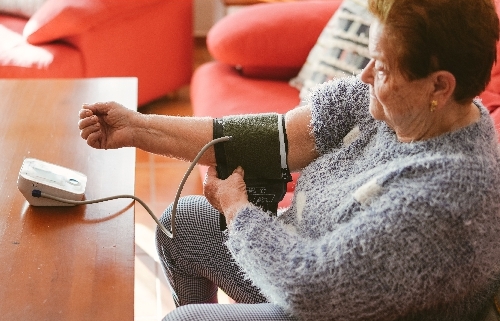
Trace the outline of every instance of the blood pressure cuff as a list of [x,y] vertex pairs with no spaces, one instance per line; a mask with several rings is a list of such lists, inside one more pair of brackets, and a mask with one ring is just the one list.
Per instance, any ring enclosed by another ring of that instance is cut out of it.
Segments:
[[245,173],[244,179],[247,186],[247,193],[249,197],[249,201],[265,210],[276,214],[279,201],[283,199],[286,192],[286,184],[292,180],[287,164],[287,155],[288,145],[283,115],[274,113],[263,114],[232,116],[214,119],[214,139],[226,136],[232,136],[232,140],[214,145],[218,178],[226,179],[239,165],[243,168]]

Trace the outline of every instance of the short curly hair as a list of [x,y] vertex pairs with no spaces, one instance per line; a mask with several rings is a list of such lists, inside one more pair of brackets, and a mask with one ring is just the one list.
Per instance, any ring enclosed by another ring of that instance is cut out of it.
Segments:
[[493,0],[368,0],[369,9],[385,28],[387,36],[398,44],[395,49],[398,58],[396,62],[398,67],[408,80],[421,79],[438,70],[445,70],[450,72],[456,77],[456,88],[454,94],[454,99],[459,102],[465,102],[480,94],[486,87],[490,80],[492,67],[496,60],[496,43],[499,39],[500,25]]

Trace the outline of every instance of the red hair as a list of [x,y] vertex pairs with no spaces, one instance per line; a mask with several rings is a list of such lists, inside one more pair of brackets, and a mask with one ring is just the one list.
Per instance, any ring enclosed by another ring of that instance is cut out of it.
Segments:
[[392,44],[398,44],[394,48],[398,57],[397,66],[403,74],[410,80],[423,78],[438,70],[445,70],[451,72],[456,78],[456,88],[454,94],[454,99],[459,102],[465,102],[480,94],[488,84],[491,76],[491,69],[496,59],[496,43],[499,39],[500,25],[493,0],[368,0],[369,9],[384,27],[387,34]]

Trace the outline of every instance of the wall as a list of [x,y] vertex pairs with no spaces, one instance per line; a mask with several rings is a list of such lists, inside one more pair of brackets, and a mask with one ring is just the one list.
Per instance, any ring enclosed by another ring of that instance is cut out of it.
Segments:
[[224,16],[225,10],[223,3],[223,0],[194,0],[194,28],[193,32],[195,37],[201,37],[206,36],[207,32],[213,25],[217,21]]

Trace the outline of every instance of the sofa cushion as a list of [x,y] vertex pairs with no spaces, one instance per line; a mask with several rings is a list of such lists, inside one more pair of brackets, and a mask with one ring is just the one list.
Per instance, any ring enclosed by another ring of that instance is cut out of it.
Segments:
[[32,16],[47,0],[2,0],[0,3],[0,12],[6,14],[18,16],[28,18]]
[[40,44],[49,42],[80,33],[101,24],[123,19],[124,15],[137,15],[139,10],[163,0],[84,0],[48,0],[30,19],[26,25],[22,35],[32,44]]
[[308,56],[306,62],[296,78],[291,80],[290,84],[300,90],[300,95],[301,99],[306,99],[310,89],[314,86],[329,80],[335,77],[340,77],[360,73],[369,61],[368,43],[369,27],[373,18],[367,7],[367,0],[344,0],[338,9],[328,22]]
[[22,36],[21,33],[26,23],[26,19],[5,15],[0,15],[0,51],[0,66],[2,66],[0,76],[4,78],[40,78],[81,77],[84,75],[83,60],[80,53],[74,47],[61,43],[56,43],[39,46],[28,44]]
[[215,61],[212,62],[206,63],[196,69],[191,82],[190,92],[194,115],[199,116],[220,117],[228,115],[232,115],[250,113],[255,113],[276,112],[283,113],[297,106],[299,102],[298,90],[288,85],[287,81],[276,81],[243,77],[230,65]]
[[254,77],[288,79],[296,75],[304,63],[309,52],[329,19],[340,4],[341,0],[331,1],[304,1],[284,3],[275,3],[254,5],[227,16],[222,19],[211,28],[207,36],[207,46],[212,56],[217,60],[233,66],[237,66],[243,75]]

